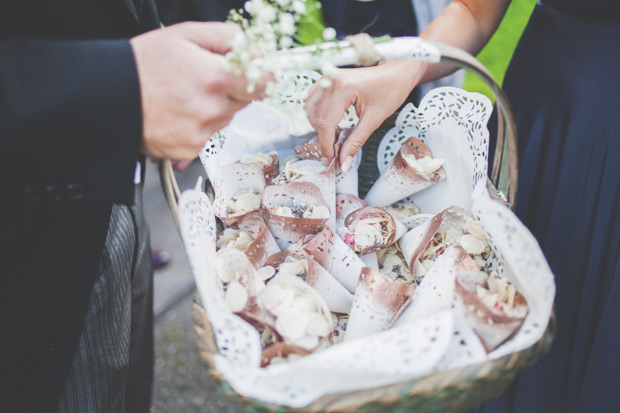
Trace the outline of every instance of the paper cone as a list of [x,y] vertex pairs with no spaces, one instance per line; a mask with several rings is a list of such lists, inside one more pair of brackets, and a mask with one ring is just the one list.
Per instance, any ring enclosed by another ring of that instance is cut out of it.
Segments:
[[[336,174],[336,194],[350,194],[358,197],[358,171],[362,155],[361,148],[353,158],[350,165],[347,165],[346,169],[342,169],[341,165],[335,160]],[[301,145],[295,148],[296,153],[304,159],[324,160],[318,139],[318,134],[311,139],[305,145]],[[344,129],[339,134],[334,146],[334,160],[340,159],[339,158],[343,142],[348,138],[353,129]]]
[[376,206],[386,206],[405,198],[428,187],[445,178],[445,171],[442,166],[432,179],[426,178],[416,172],[406,161],[404,157],[407,155],[413,155],[418,159],[431,155],[430,151],[424,143],[418,139],[414,138],[410,138],[403,143],[401,148],[383,173],[371,188],[365,198],[369,205]]
[[[459,207],[450,207],[430,219],[425,223],[416,227],[408,232],[400,239],[399,244],[412,272],[420,280],[424,275],[419,273],[420,258],[429,247],[438,232],[447,233],[450,229],[454,229],[458,233],[464,235],[469,235],[471,230],[477,227],[476,236],[482,237],[488,246],[488,240],[486,240],[481,228],[471,213]],[[445,241],[447,246],[452,245],[463,246],[455,242]],[[438,255],[442,252],[438,250]]]
[[228,209],[232,198],[248,191],[252,191],[260,196],[265,188],[265,182],[262,167],[256,164],[247,165],[238,163],[234,163],[221,166],[216,175],[213,185],[215,193],[215,199],[213,205],[215,215],[223,221],[227,225],[232,225],[249,212],[243,213],[230,213]]
[[206,142],[204,147],[199,154],[199,157],[208,177],[211,182],[214,182],[216,178],[217,172],[221,166],[235,162],[234,155],[224,150],[224,144],[226,137],[221,132],[217,132]]
[[318,233],[312,237],[306,237],[311,239],[306,239],[303,248],[310,255],[324,268],[331,274],[351,293],[355,291],[361,271],[366,265],[330,228],[326,226]]
[[276,343],[264,349],[261,354],[261,367],[265,367],[271,364],[274,359],[287,359],[291,356],[296,356],[303,357],[308,355],[313,352],[302,347],[285,343]]
[[414,288],[410,285],[396,283],[380,272],[366,267],[362,271],[350,315],[345,336],[345,341],[350,341],[376,333],[389,328],[409,303],[414,292]]
[[318,187],[312,183],[302,182],[293,182],[288,184],[268,186],[263,192],[262,207],[263,215],[268,226],[279,248],[284,250],[308,234],[318,233],[327,221],[327,218],[322,219],[316,218],[305,218],[287,217],[276,214],[270,210],[277,206],[287,206],[303,204],[317,206],[329,207],[323,198]]
[[405,224],[398,220],[394,219],[395,225],[395,235],[394,239],[395,243],[397,241],[409,231],[408,227]]
[[240,219],[232,228],[244,231],[250,235],[253,239],[247,247],[242,249],[254,267],[258,268],[262,266],[266,258],[280,251],[277,244],[260,213],[256,212],[247,215]]
[[521,293],[516,292],[513,311],[512,315],[507,315],[495,306],[489,306],[476,294],[476,286],[483,286],[489,277],[487,273],[476,271],[469,271],[456,274],[456,285],[455,289],[457,297],[458,308],[464,315],[464,319],[473,329],[479,337],[487,352],[494,350],[516,332],[523,322],[529,311],[527,302]]
[[[336,197],[336,184],[337,160],[335,157],[329,164],[324,172],[310,173],[294,179],[298,182],[311,182],[318,186],[332,213],[327,223],[332,229],[337,230],[336,225],[335,211]],[[299,160],[293,163],[300,166],[309,161],[325,163],[327,159],[323,157],[318,142],[318,137],[314,138],[307,143],[296,147],[294,149],[298,156]]]
[[255,326],[263,326],[273,324],[269,316],[258,303],[258,296],[265,287],[261,280],[256,277],[256,272],[254,267],[243,252],[233,248],[218,250],[213,268],[216,273],[217,285],[226,304],[231,310]]
[[295,147],[294,150],[300,159],[309,159],[313,160],[322,161],[325,159],[321,151],[320,145],[318,139],[318,135],[316,135],[306,143]]
[[[345,219],[344,223],[348,233],[344,241],[359,255],[365,255],[378,250],[383,249],[391,245],[396,241],[397,231],[397,221],[388,213],[383,208],[368,206],[357,209],[349,214]],[[364,246],[360,246],[357,242],[355,235],[350,229],[353,224],[369,218],[380,218],[384,220],[387,232],[381,241],[374,245]],[[406,232],[404,226],[399,227],[401,234]]]
[[455,275],[460,271],[466,271],[477,270],[478,268],[467,252],[460,247],[449,246],[443,254],[438,257],[434,265],[425,276],[415,291],[410,305],[403,313],[396,323],[398,325],[409,323],[417,319],[423,318],[452,308],[454,301]]
[[[353,158],[350,165],[348,165],[343,169],[341,165],[338,166],[336,178],[336,190],[337,194],[350,194],[355,196],[359,196],[359,189],[358,185],[359,183],[358,172],[362,156],[362,150],[361,148]],[[354,129],[345,129],[340,132],[338,139],[339,145],[338,145],[335,157],[340,160],[340,149],[345,140],[346,140]]]
[[327,305],[323,299],[311,286],[294,275],[285,275],[279,274],[270,280],[259,298],[262,307],[266,309],[275,320],[275,327],[285,343],[299,346],[312,351],[327,343],[327,338],[334,328],[334,321]]
[[239,161],[240,163],[249,164],[253,164],[255,163],[261,167],[263,171],[265,179],[266,184],[270,185],[273,179],[277,177],[279,173],[279,157],[277,152],[273,151],[265,154],[271,158],[271,164],[267,165],[257,162],[241,162],[244,160]]
[[307,259],[307,273],[303,274],[301,278],[316,290],[319,295],[323,298],[332,312],[343,313],[349,313],[352,304],[353,298],[352,294],[345,289],[334,277],[321,266],[307,253],[299,245],[292,245],[285,251],[273,255],[267,259],[264,265],[268,265],[273,267],[278,271],[281,264],[289,257],[297,261]]
[[[327,224],[331,227],[335,227],[336,218],[335,217],[335,202],[336,197],[335,184],[335,163],[333,160],[322,172],[309,172],[303,175],[298,176],[291,180],[287,180],[284,171],[272,182],[275,184],[279,184],[295,182],[308,182],[316,185],[319,189],[328,206],[331,213]],[[310,159],[300,159],[291,161],[290,165],[301,170],[312,170],[317,167],[325,168],[321,160]]]
[[418,214],[409,217],[400,221],[403,224],[410,230],[425,223],[435,215],[432,214]]
[[460,315],[454,314],[454,332],[451,337],[450,345],[445,355],[438,366],[438,370],[445,371],[473,365],[485,361],[487,357],[487,353],[479,338],[473,330],[463,319]]
[[340,194],[336,196],[336,225],[338,229],[339,229],[345,226],[344,222],[346,217],[352,212],[360,208],[367,206],[366,202],[355,195],[344,193],[346,194]]

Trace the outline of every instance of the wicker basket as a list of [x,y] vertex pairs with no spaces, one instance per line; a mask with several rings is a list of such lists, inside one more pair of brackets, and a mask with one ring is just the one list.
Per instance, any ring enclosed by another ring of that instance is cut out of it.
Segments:
[[[504,391],[519,372],[527,368],[549,351],[555,333],[555,323],[553,315],[542,337],[537,343],[526,349],[497,359],[457,369],[435,373],[415,380],[371,389],[323,396],[308,406],[298,409],[275,405],[239,395],[214,367],[214,357],[218,352],[213,330],[205,310],[198,302],[194,302],[193,311],[198,348],[201,356],[208,366],[211,375],[227,396],[251,411],[365,411],[415,411],[432,412],[467,411],[498,396]],[[458,49],[443,45],[433,44],[441,53],[441,61],[450,62],[475,73],[489,86],[495,95],[498,115],[498,139],[488,187],[491,195],[505,202],[513,209],[516,201],[517,174],[516,129],[507,99],[488,71],[472,56]],[[360,194],[365,194],[379,176],[376,164],[376,153],[380,139],[394,124],[396,116],[392,116],[371,136],[364,148],[364,158],[359,172]],[[178,227],[178,209],[177,204],[180,194],[170,161],[164,160],[159,164],[162,187]]]

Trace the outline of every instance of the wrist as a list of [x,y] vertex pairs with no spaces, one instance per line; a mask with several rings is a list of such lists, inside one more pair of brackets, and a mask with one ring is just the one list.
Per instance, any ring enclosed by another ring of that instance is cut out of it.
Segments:
[[381,65],[389,69],[392,74],[403,82],[403,86],[408,88],[409,93],[418,85],[423,82],[424,75],[428,67],[428,63],[412,59],[396,59],[382,62]]

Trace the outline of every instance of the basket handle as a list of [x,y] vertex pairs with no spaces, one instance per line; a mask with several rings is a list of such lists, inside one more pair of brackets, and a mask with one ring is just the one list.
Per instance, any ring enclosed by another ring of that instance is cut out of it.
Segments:
[[[429,62],[447,62],[470,71],[479,77],[492,91],[495,97],[498,116],[498,135],[490,180],[487,185],[492,196],[501,200],[514,209],[516,202],[516,194],[518,175],[518,167],[516,133],[516,127],[508,99],[486,68],[472,55],[458,48],[444,44],[426,41],[417,37],[402,37],[375,44],[377,55],[383,60],[399,58],[409,58]],[[295,69],[301,67],[308,68],[312,67],[314,56],[317,51],[324,53],[338,66],[352,65],[357,62],[358,53],[348,41],[293,48],[282,52],[268,61],[264,61],[264,67],[274,67]],[[161,184],[176,225],[179,230],[178,200],[181,196],[170,160],[164,159],[159,161],[159,168]]]
[[450,63],[470,71],[478,76],[492,91],[495,97],[498,120],[497,142],[491,172],[490,180],[497,191],[497,195],[513,209],[516,205],[516,195],[518,179],[518,161],[516,125],[508,99],[500,87],[488,71],[475,57],[460,49],[445,44],[431,43],[441,52],[441,61]]

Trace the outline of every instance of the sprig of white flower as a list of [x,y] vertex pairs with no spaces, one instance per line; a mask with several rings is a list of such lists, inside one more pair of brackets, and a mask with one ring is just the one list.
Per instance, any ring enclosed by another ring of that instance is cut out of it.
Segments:
[[[320,3],[316,0],[248,0],[244,5],[243,9],[230,11],[229,20],[238,23],[244,31],[243,35],[236,37],[231,46],[231,51],[226,55],[227,67],[236,74],[245,76],[248,80],[248,93],[254,92],[256,82],[260,79],[261,70],[266,70],[255,62],[255,56],[261,56],[263,61],[267,60],[277,52],[294,46],[335,40],[336,34],[335,29],[325,28],[321,19],[316,18]],[[312,66],[317,67],[325,66],[324,75],[329,76],[336,73],[335,66],[326,63],[322,66],[318,60]],[[280,78],[277,68],[269,68],[276,78]],[[275,87],[268,87],[268,93],[274,91]],[[299,70],[305,69],[300,66]]]

